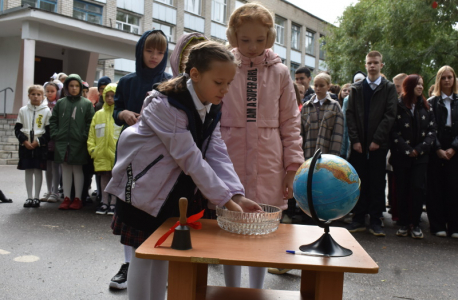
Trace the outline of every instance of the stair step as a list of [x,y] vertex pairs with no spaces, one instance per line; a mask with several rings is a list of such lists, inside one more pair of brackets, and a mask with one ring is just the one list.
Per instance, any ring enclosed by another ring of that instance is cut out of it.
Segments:
[[0,136],[0,140],[1,142],[5,142],[13,144],[17,144],[19,143],[17,138],[13,136]]
[[18,158],[15,158],[11,159],[6,159],[7,163],[5,164],[10,165],[17,165],[19,160]]
[[19,147],[18,143],[13,144],[11,143],[0,143],[0,150],[6,151],[10,151],[17,152]]

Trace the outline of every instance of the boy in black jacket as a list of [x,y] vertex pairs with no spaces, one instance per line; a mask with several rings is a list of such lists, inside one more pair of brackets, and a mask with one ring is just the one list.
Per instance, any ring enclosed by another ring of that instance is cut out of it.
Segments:
[[365,215],[370,214],[370,232],[377,236],[385,236],[385,232],[381,226],[381,218],[385,209],[385,179],[386,157],[389,146],[389,134],[396,115],[397,105],[397,94],[394,84],[382,77],[380,72],[383,67],[382,56],[378,51],[372,51],[366,55],[366,69],[368,73],[367,78],[352,85],[346,117],[352,149],[349,161],[355,168],[361,179],[361,193],[359,201],[355,207],[353,221],[347,228],[351,232],[366,231]]

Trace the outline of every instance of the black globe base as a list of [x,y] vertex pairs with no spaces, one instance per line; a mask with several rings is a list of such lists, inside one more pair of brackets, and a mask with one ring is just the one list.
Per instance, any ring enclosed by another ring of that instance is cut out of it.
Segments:
[[309,255],[319,256],[336,257],[343,257],[352,255],[354,253],[349,249],[345,248],[339,245],[332,237],[329,233],[329,227],[330,221],[321,221],[317,215],[314,206],[312,191],[312,180],[314,171],[317,161],[321,157],[322,151],[318,148],[314,155],[310,164],[309,169],[307,181],[307,194],[308,204],[310,212],[312,218],[320,227],[324,228],[325,233],[317,240],[311,244],[305,245],[300,246],[299,248],[304,254]]
[[340,257],[351,256],[354,253],[349,249],[345,248],[341,246],[334,240],[330,234],[326,232],[319,239],[314,242],[310,244],[300,246],[299,248],[304,254],[314,256]]

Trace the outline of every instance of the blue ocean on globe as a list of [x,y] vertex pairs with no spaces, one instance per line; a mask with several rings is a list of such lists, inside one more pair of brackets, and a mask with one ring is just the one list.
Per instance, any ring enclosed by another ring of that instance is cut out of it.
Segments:
[[[312,196],[315,210],[319,219],[326,221],[330,221],[338,219],[349,213],[357,203],[360,193],[360,180],[358,175],[353,166],[343,159],[334,155],[322,154],[320,158],[317,160],[312,180]],[[307,192],[307,182],[309,169],[312,159],[309,159],[302,164],[296,173],[293,185],[294,196],[299,206],[307,215],[311,216],[308,203]]]

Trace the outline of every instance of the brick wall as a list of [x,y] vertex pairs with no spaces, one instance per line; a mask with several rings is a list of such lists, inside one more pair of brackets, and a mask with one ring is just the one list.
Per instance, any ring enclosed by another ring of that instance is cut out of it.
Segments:
[[[63,15],[69,16],[73,16],[73,0],[59,0],[58,2],[60,6],[60,10],[57,11]],[[59,7],[57,8],[59,9]]]
[[184,0],[176,0],[175,3],[176,3],[177,11],[177,17],[176,32],[176,36],[175,40],[176,40],[183,35],[184,31]]
[[145,0],[144,3],[144,15],[142,19],[142,32],[153,29],[152,28],[152,12],[153,0]]
[[117,5],[116,0],[106,0],[106,1],[103,24],[106,26],[114,28],[116,27],[116,23]]
[[6,2],[4,4],[5,8],[8,9],[21,6],[21,0],[6,0]]
[[109,76],[113,83],[114,81],[114,60],[105,60],[105,65],[104,76]]

